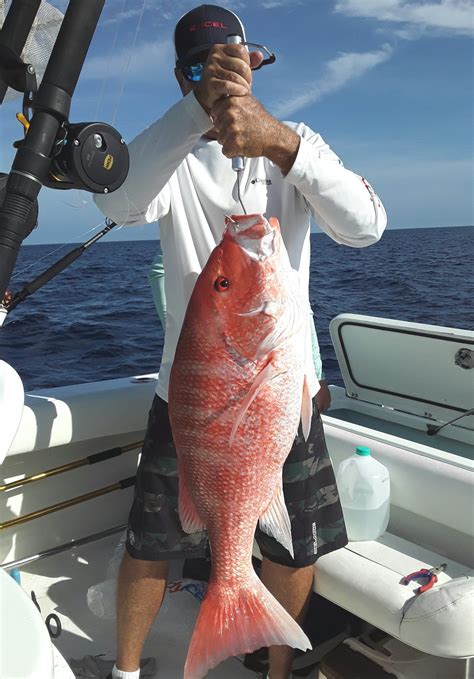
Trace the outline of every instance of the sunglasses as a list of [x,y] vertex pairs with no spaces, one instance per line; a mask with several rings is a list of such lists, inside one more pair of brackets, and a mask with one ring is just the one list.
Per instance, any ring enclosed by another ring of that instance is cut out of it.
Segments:
[[[196,83],[200,81],[205,64],[205,62],[198,62],[196,63],[184,66],[180,69],[185,79],[190,82]],[[275,55],[268,50],[264,45],[246,42],[242,44],[256,48],[266,53],[269,56],[261,62],[260,65],[252,70],[259,70],[262,66],[273,63],[275,60]]]
[[205,64],[205,62],[200,62],[196,63],[181,67],[181,71],[185,79],[190,82],[196,83],[200,81]]

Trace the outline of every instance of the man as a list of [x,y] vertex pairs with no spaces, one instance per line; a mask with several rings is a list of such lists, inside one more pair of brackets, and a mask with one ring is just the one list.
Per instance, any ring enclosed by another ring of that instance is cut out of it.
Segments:
[[[308,295],[310,251],[309,231],[311,215],[335,241],[354,247],[363,247],[378,241],[386,225],[386,214],[368,182],[346,169],[320,136],[303,124],[283,124],[268,113],[251,94],[252,69],[261,64],[261,53],[248,53],[242,45],[226,45],[228,35],[246,36],[240,20],[229,10],[205,4],[187,13],[177,24],[174,35],[177,59],[175,74],[184,97],[130,144],[131,169],[125,184],[112,195],[95,197],[101,211],[118,223],[138,224],[158,220],[166,275],[166,336],[156,394],[152,406],[129,521],[127,550],[120,568],[118,587],[118,658],[112,676],[117,679],[138,679],[141,649],[164,596],[169,559],[205,555],[206,533],[188,535],[182,532],[177,511],[178,477],[166,405],[170,370],[186,307],[196,279],[223,233],[225,216],[242,212],[242,203],[248,212],[278,217],[292,266],[299,272],[303,288]],[[312,590],[314,564],[319,556],[346,545],[347,539],[332,468],[315,400],[313,420],[309,441],[298,435],[284,468],[284,495],[291,519],[295,559],[276,541],[257,530],[256,535],[262,556],[262,581],[295,619],[302,623]],[[293,650],[282,646],[269,648],[270,679],[289,679]],[[313,397],[318,390],[311,353],[310,326],[308,322],[307,363],[314,384]],[[247,162],[240,177],[232,170],[230,158],[243,155]]]

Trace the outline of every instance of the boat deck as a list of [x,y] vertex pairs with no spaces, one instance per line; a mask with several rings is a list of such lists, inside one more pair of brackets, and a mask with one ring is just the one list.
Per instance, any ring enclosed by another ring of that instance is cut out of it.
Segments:
[[[87,592],[90,587],[105,580],[107,567],[119,538],[117,534],[35,562],[20,568],[22,587],[29,593],[34,589],[44,620],[49,613],[58,614],[62,625],[62,634],[53,642],[65,659],[80,659],[88,655],[95,656],[101,654],[104,660],[116,658],[115,620],[96,617],[89,609],[87,602]],[[199,606],[198,600],[188,591],[166,592],[164,603],[145,644],[143,658],[155,657],[157,667],[156,677],[166,679],[181,679],[189,642]],[[254,679],[259,675],[243,666],[242,658],[231,658],[208,673],[209,679]],[[179,580],[181,576],[181,562],[176,562],[170,580]],[[309,679],[316,679],[317,673],[309,675]]]

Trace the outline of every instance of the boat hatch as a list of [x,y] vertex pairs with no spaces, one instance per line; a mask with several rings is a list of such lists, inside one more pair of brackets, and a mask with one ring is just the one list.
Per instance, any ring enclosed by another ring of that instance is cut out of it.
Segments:
[[[445,422],[453,419],[474,407],[474,332],[465,330],[351,314],[340,314],[330,322],[330,332],[348,397],[424,417]],[[474,429],[474,416],[467,416],[455,422],[456,426]]]

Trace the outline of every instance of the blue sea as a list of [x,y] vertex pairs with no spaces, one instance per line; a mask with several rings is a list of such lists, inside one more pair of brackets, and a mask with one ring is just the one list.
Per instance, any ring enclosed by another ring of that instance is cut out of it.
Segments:
[[[0,356],[18,370],[27,390],[137,375],[158,371],[163,344],[163,332],[154,307],[147,279],[148,266],[159,249],[159,241],[106,242],[106,238],[86,251],[76,262],[11,312],[0,332]],[[447,326],[472,329],[474,325],[473,294],[473,257],[474,227],[448,227],[428,229],[388,230],[379,243],[363,249],[354,249],[336,244],[324,234],[313,234],[310,293],[326,375],[330,383],[343,385],[329,335],[329,321],[340,313],[354,313]],[[74,246],[24,245],[21,251],[10,288],[15,293]]]

